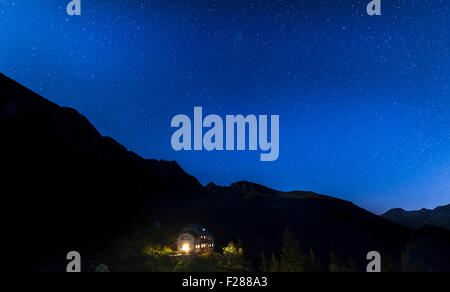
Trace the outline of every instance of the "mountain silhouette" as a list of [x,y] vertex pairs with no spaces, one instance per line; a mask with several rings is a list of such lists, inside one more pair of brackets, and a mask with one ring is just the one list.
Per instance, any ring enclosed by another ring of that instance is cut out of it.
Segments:
[[3,194],[9,202],[8,207],[15,209],[12,220],[19,225],[11,229],[14,239],[23,238],[16,243],[31,244],[39,255],[37,262],[53,257],[64,258],[68,249],[79,250],[102,241],[107,234],[127,229],[130,220],[146,212],[147,204],[168,194],[199,194],[204,193],[202,185],[193,177],[185,173],[176,162],[146,160],[131,152],[111,138],[101,136],[97,130],[81,115],[73,109],[59,106],[41,97],[1,74],[0,79],[1,97],[0,101],[1,159],[5,182]]
[[382,217],[394,222],[407,226],[415,228],[419,228],[425,225],[430,225],[440,227],[445,229],[450,230],[450,203],[449,205],[441,206],[435,208],[431,210],[429,209],[424,209],[413,211],[406,211],[400,208],[391,209],[382,215]]
[[[10,223],[5,231],[13,250],[33,264],[33,270],[60,269],[69,250],[77,250],[94,257],[112,237],[126,235],[136,223],[150,229],[156,221],[162,229],[174,234],[188,223],[197,223],[207,227],[214,236],[218,247],[226,245],[227,241],[241,239],[249,258],[258,259],[262,249],[265,253],[279,252],[283,230],[288,226],[305,250],[312,248],[325,265],[329,259],[330,251],[337,252],[345,258],[351,258],[364,268],[368,251],[376,250],[387,256],[399,258],[404,253],[410,266],[426,271],[449,271],[450,231],[427,226],[415,229],[400,225],[362,209],[350,202],[327,196],[304,191],[282,192],[249,182],[238,182],[227,187],[210,184],[203,187],[196,178],[188,174],[175,162],[142,158],[110,138],[102,136],[87,119],[73,109],[59,106],[47,100],[0,73],[0,106],[1,164],[4,181],[3,190],[3,204],[12,213],[8,217]],[[23,252],[33,249],[32,255]]]

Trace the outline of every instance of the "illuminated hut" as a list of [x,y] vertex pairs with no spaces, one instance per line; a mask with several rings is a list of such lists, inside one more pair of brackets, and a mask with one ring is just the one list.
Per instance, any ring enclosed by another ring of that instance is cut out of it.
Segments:
[[178,235],[177,242],[177,250],[179,254],[196,254],[200,255],[207,252],[212,252],[214,248],[214,240],[211,234],[207,232],[205,228],[202,228],[198,225],[194,224],[190,224],[183,229]]

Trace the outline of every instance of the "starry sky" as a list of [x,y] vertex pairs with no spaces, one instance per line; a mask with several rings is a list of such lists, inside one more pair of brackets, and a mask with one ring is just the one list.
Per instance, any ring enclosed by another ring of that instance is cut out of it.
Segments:
[[[213,182],[222,186],[241,180],[249,180],[282,190],[309,190],[346,199],[377,214],[397,206],[407,209],[431,208],[450,203],[450,4],[448,0],[382,0],[382,16],[369,17],[366,13],[367,0],[220,0],[171,0],[123,1],[82,0],[82,16],[69,17],[64,10],[69,0],[0,0],[0,71],[59,105],[74,107],[89,119],[103,135],[111,136],[131,150],[146,158],[176,160],[189,173],[197,177],[202,184]],[[255,114],[280,115],[280,156],[276,162],[259,162],[260,151],[189,151],[174,152],[170,143],[174,129],[170,127],[171,118],[180,113],[193,117],[193,106],[202,106],[205,114]]]

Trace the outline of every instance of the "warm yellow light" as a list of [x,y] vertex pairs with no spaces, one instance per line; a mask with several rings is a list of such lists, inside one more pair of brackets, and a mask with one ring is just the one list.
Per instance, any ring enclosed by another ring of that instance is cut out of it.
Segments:
[[183,244],[182,247],[182,251],[186,253],[188,253],[190,249],[189,244],[185,243],[187,244]]

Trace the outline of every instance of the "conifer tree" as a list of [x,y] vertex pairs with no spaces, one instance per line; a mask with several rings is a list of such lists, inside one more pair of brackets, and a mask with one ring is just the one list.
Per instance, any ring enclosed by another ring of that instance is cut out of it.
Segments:
[[342,261],[338,255],[333,251],[331,251],[330,257],[329,272],[343,272],[343,265]]
[[227,246],[223,248],[223,255],[219,264],[224,271],[242,271],[246,270],[247,265],[245,261],[243,249],[236,246],[234,242],[232,240]]
[[309,264],[308,271],[311,272],[323,272],[322,264],[321,264],[320,260],[316,258],[314,253],[312,249],[310,247],[309,252]]
[[269,267],[269,272],[279,272],[280,270],[279,263],[274,253],[272,253],[271,259]]
[[270,263],[269,263],[263,250],[261,250],[261,258],[260,271],[263,272],[269,272],[270,267]]
[[298,240],[294,238],[290,231],[286,226],[283,237],[283,241],[281,249],[281,253],[280,270],[283,272],[301,272],[306,271],[307,263],[308,262],[307,255],[301,250],[300,245]]

